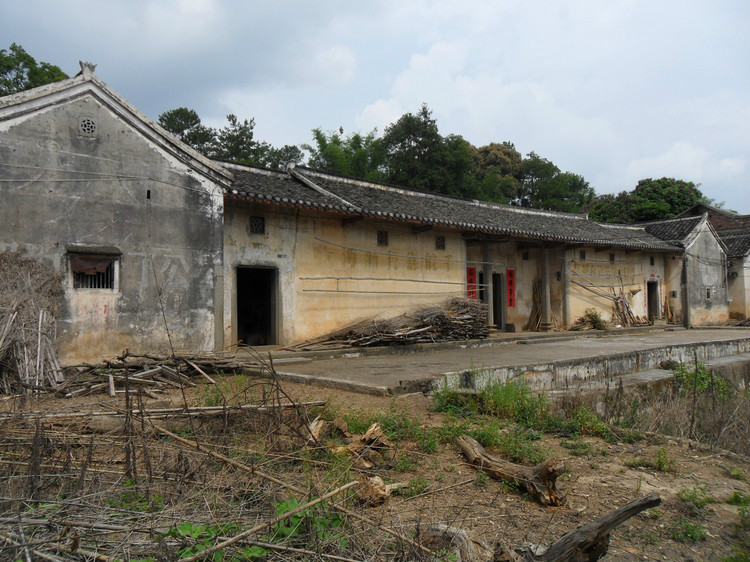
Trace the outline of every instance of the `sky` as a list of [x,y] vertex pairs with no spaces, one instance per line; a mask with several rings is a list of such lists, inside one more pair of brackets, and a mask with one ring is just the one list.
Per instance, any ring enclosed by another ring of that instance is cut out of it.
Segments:
[[732,210],[750,214],[750,3],[746,0],[365,0],[226,0],[6,0],[0,3],[0,49],[17,42],[38,61],[54,63],[71,76],[79,71],[78,60],[97,63],[97,75],[152,119],[168,109],[185,106],[196,110],[205,124],[220,127],[229,113],[255,121],[255,138],[276,145],[311,143],[313,128],[349,133],[384,129],[406,112],[416,113],[426,102],[442,135],[459,134],[476,147],[510,140],[523,155],[533,151],[564,170],[582,175],[599,194],[633,190],[640,179],[670,177],[695,182],[706,196]]

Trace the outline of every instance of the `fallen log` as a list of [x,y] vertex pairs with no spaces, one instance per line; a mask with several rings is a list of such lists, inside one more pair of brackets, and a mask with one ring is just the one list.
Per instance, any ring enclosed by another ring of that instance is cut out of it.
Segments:
[[622,523],[644,510],[657,506],[661,503],[661,497],[654,493],[636,500],[612,512],[598,520],[568,532],[559,540],[548,547],[533,545],[523,545],[512,550],[505,547],[501,544],[496,545],[493,562],[593,562],[600,559],[607,553],[611,532]]
[[564,497],[559,494],[556,488],[556,479],[565,472],[564,464],[555,460],[549,460],[532,467],[517,464],[492,456],[475,440],[467,435],[462,435],[457,439],[457,444],[468,461],[493,478],[506,481],[517,485],[543,505],[557,506],[564,504]]

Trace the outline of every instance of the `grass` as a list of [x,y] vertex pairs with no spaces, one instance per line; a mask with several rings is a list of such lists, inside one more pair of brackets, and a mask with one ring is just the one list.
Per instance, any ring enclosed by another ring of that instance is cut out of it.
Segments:
[[707,533],[701,524],[693,522],[685,518],[680,517],[677,521],[670,529],[670,537],[677,541],[685,543],[694,542],[706,539]]
[[691,489],[681,489],[677,495],[684,503],[693,506],[698,513],[702,513],[707,505],[716,501],[709,493],[707,485],[699,485]]

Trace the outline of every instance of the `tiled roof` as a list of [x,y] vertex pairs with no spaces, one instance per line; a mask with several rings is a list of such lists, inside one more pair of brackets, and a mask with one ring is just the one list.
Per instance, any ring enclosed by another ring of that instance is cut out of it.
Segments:
[[736,258],[740,258],[750,254],[750,232],[720,232],[720,236],[727,248],[729,257]]
[[695,217],[687,217],[647,223],[641,223],[647,232],[664,241],[674,244],[680,244],[695,228],[703,219],[702,215]]
[[641,226],[601,224],[588,220],[582,215],[534,210],[492,203],[461,199],[413,191],[320,173],[306,168],[296,167],[291,174],[251,168],[236,169],[234,183],[226,193],[228,197],[261,203],[297,207],[420,224],[460,229],[464,231],[498,235],[532,240],[614,246],[633,249],[676,250],[675,246],[649,233]]

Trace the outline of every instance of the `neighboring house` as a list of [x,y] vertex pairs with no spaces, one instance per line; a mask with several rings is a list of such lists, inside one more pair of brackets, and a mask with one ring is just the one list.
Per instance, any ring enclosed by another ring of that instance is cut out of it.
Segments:
[[729,312],[730,318],[742,320],[750,318],[750,215],[740,215],[700,203],[683,212],[681,217],[706,215],[713,228],[717,233],[726,247],[728,260],[728,280]]
[[[421,305],[433,305],[452,295],[480,298],[488,304],[491,324],[500,330],[549,329],[569,326],[591,309],[616,323],[615,305],[642,319],[663,320],[666,307],[679,321],[697,324],[720,322],[722,266],[716,249],[704,220],[682,221],[677,236],[666,225],[600,225],[581,215],[540,211],[423,193],[335,176],[300,167],[278,171],[214,162],[195,152],[150,120],[95,76],[91,66],[84,64],[76,77],[0,99],[0,251],[20,248],[65,274],[65,294],[57,341],[65,363],[111,358],[127,348],[134,352],[181,350],[203,351],[227,349],[237,345],[285,345],[308,339],[362,319],[399,315]],[[692,286],[711,289],[710,306],[693,294]]]
[[706,215],[694,217],[686,217],[648,223],[643,223],[647,232],[667,242],[684,249],[682,264],[672,263],[667,273],[670,289],[668,296],[670,308],[682,317],[682,322],[685,326],[704,325],[717,325],[726,322],[729,318],[727,272],[727,248],[711,225]]
[[65,273],[65,299],[58,330],[58,345],[62,361],[68,363],[114,356],[127,348],[134,352],[176,349],[214,350],[216,333],[221,334],[221,315],[215,312],[215,294],[221,285],[222,259],[223,188],[229,185],[231,175],[222,167],[181,144],[96,77],[91,66],[84,64],[78,76],[0,99],[0,251],[20,249]]

